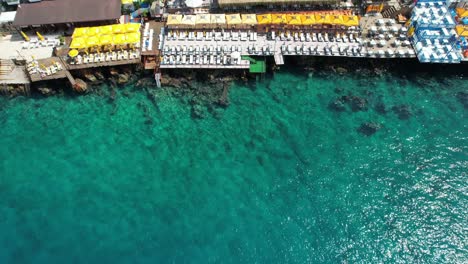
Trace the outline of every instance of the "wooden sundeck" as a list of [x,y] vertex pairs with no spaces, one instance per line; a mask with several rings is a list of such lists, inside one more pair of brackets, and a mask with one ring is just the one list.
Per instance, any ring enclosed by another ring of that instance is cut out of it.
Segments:
[[67,70],[64,64],[60,58],[58,57],[51,57],[49,58],[37,60],[39,67],[49,67],[55,63],[61,64],[60,65],[61,69],[56,72],[49,75],[45,74],[41,75],[39,72],[31,73],[31,72],[27,70],[26,72],[27,72],[31,81],[31,82],[35,82],[49,80],[66,78],[67,76],[66,74]]

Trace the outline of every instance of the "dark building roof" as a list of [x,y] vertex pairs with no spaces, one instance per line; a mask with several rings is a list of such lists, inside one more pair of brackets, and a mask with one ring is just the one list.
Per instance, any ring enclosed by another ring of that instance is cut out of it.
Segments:
[[53,24],[79,22],[98,21],[118,19],[121,15],[121,0],[49,0],[34,3],[20,4],[18,7],[16,16],[13,25],[20,26],[34,25]]

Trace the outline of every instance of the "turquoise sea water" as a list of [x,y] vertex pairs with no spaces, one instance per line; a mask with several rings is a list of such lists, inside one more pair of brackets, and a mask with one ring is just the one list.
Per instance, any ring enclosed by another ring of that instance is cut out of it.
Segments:
[[[343,75],[295,73],[283,71],[254,85],[234,84],[229,94],[231,105],[201,119],[192,119],[189,105],[176,97],[160,92],[157,108],[143,92],[130,87],[121,88],[114,103],[96,94],[74,97],[0,99],[0,263],[464,263],[468,262],[467,243],[468,210],[467,195],[467,133],[466,110],[456,95],[468,89],[468,79],[456,75],[445,78],[430,75],[401,77],[391,73],[370,77],[351,74]],[[332,111],[328,104],[342,96],[351,94],[367,99],[368,111],[352,111],[347,103],[343,112]],[[372,136],[365,136],[357,131],[362,122],[377,122],[383,127]],[[406,105],[411,115],[399,117],[391,107]],[[385,105],[386,113],[376,110],[376,105]]]

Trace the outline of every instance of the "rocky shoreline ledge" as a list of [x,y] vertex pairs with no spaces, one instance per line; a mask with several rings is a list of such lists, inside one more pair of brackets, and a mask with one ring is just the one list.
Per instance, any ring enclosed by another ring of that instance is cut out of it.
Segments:
[[[98,68],[72,72],[80,84],[72,88],[65,79],[35,83],[31,86],[32,96],[38,97],[63,95],[70,96],[79,96],[85,94],[96,94],[100,96],[108,97],[111,102],[116,99],[117,91],[125,86],[131,86],[136,90],[144,90],[151,101],[157,106],[157,98],[163,94],[171,95],[191,105],[193,118],[203,118],[208,112],[218,117],[221,110],[229,105],[229,89],[234,82],[242,82],[249,86],[255,85],[258,76],[252,75],[244,70],[223,70],[191,69],[185,70],[177,69],[164,71],[161,80],[162,88],[157,88],[151,72],[145,71],[139,66],[121,66],[112,68]],[[468,71],[468,64],[462,65],[433,65],[421,64],[415,60],[409,59],[405,60],[348,58],[322,57],[288,57],[282,70],[298,72],[319,77],[336,76],[351,74],[372,83],[371,77],[382,76],[387,73],[397,76],[399,81],[403,82],[410,81],[420,83],[424,86],[433,86],[440,89],[440,83],[428,82],[428,78],[440,76],[441,81],[448,74],[455,77],[463,78]],[[367,110],[367,99],[351,94],[338,97],[330,102],[328,107],[332,111],[340,112],[349,109],[354,112]],[[411,114],[409,107],[403,106],[388,110],[384,105],[376,105],[375,110],[381,112],[394,111],[401,120],[408,119]],[[4,87],[0,93],[9,97],[24,95],[24,88]],[[376,131],[380,128],[378,124],[368,124],[362,127],[359,131],[367,135],[371,131]],[[468,93],[457,94],[457,98],[467,109],[468,105]],[[274,66],[265,74],[269,76],[274,75],[279,68]],[[123,94],[129,93],[132,91],[124,90]]]

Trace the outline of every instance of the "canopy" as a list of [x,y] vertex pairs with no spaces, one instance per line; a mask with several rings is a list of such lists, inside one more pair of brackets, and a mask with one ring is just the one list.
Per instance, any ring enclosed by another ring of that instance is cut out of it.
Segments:
[[87,46],[90,47],[98,46],[99,44],[99,38],[95,36],[93,36],[88,38],[87,37],[86,42]]
[[94,36],[99,35],[100,31],[100,28],[98,27],[91,27],[89,28],[88,28],[87,32],[87,36]]
[[112,25],[108,25],[106,26],[101,26],[100,29],[100,35],[103,35],[112,34],[113,30],[112,32]]
[[100,45],[107,45],[112,44],[113,40],[113,39],[112,35],[104,35],[100,37],[99,40]]
[[201,7],[203,5],[203,1],[201,0],[185,0],[185,3],[188,7],[195,8]]
[[343,17],[340,15],[333,15],[330,20],[331,24],[338,25],[343,25]]
[[113,44],[118,45],[126,44],[126,39],[125,34],[117,34],[113,36]]
[[181,24],[183,17],[182,15],[169,15],[167,21],[166,25],[177,25]]
[[271,23],[274,24],[286,24],[287,22],[286,15],[282,14],[272,14],[271,19]]
[[80,49],[85,48],[87,47],[86,40],[85,38],[81,37],[76,37],[74,38],[73,38],[71,43],[70,46],[71,49]]
[[79,37],[81,37],[86,36],[88,28],[86,27],[83,27],[79,28],[75,28],[74,32],[73,33],[72,38]]
[[228,14],[230,15],[226,15],[226,21],[228,25],[237,25],[242,24],[242,20],[241,19],[240,14]]
[[359,26],[359,17],[357,16],[349,16],[345,15],[344,17],[343,15],[343,24],[346,26]]
[[298,26],[302,25],[302,22],[299,14],[289,14],[285,16],[287,17],[286,18],[289,25],[298,25]]
[[468,9],[462,8],[456,8],[456,12],[459,18],[461,18],[468,17]]
[[122,5],[126,5],[133,4],[133,0],[121,0]]
[[112,32],[115,34],[120,34],[125,32],[125,25],[123,24],[116,24],[112,26]]
[[226,18],[225,14],[212,14],[211,17],[211,22],[212,24],[216,24],[221,26],[226,24]]
[[311,25],[316,24],[315,18],[313,14],[308,14],[304,15],[301,15],[301,19],[302,25]]
[[127,43],[132,44],[136,44],[140,42],[140,33],[132,32],[134,33],[129,33],[125,34],[126,40]]
[[79,54],[78,50],[74,49],[73,49],[69,51],[68,55],[73,58],[74,57],[75,57]]
[[263,24],[261,25],[267,24],[271,24],[272,20],[271,14],[260,14],[262,15],[257,15],[257,18],[258,24]]
[[242,24],[247,25],[256,25],[257,23],[256,15],[254,14],[242,14],[241,16],[242,20]]
[[195,21],[196,25],[207,25],[211,24],[211,15],[209,14],[198,14],[196,15],[196,19]]
[[127,23],[129,24],[124,24],[125,26],[125,30],[127,33],[134,32],[138,32],[140,28],[141,24],[139,23]]
[[184,25],[188,25],[190,26],[195,25],[196,20],[196,16],[194,15],[184,15],[181,21],[181,24]]

